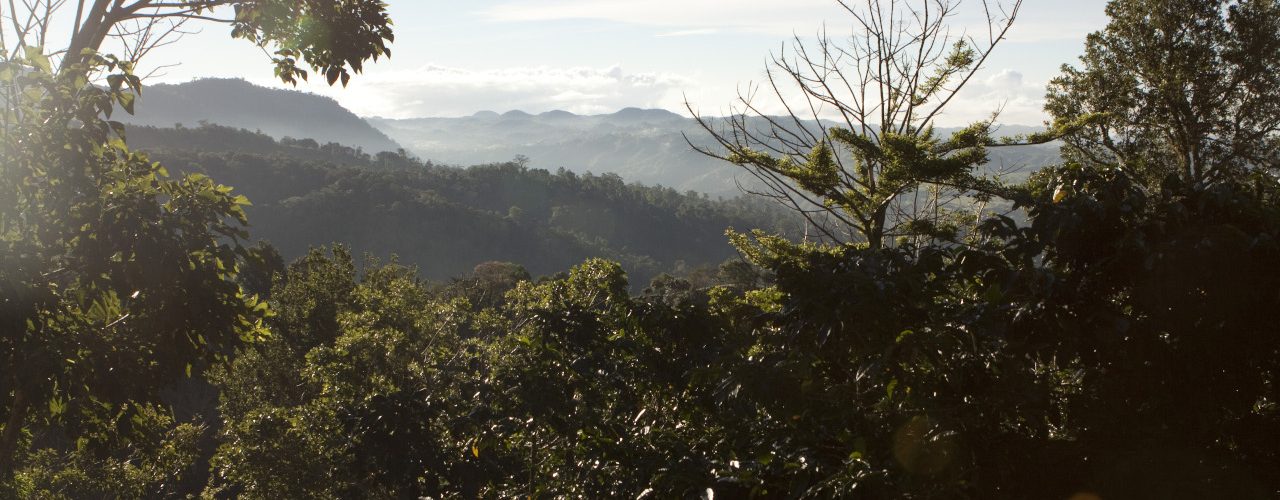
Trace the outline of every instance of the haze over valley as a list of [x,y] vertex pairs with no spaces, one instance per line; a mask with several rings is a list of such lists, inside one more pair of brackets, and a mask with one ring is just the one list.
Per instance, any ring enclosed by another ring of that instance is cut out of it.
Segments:
[[[466,166],[505,162],[524,156],[527,167],[555,171],[562,168],[577,173],[615,173],[626,181],[702,193],[717,197],[734,197],[742,193],[740,186],[756,187],[754,177],[726,162],[700,153],[691,146],[718,150],[713,138],[692,118],[662,109],[625,108],[608,114],[580,115],[561,110],[532,114],[517,110],[477,112],[465,117],[427,117],[403,119],[359,118],[330,98],[296,91],[260,87],[236,79],[206,79],[186,83],[153,86],[138,102],[136,115],[123,117],[126,122],[160,127],[195,126],[202,122],[262,132],[275,138],[313,139],[320,142],[335,142],[371,153],[401,149],[435,164]],[[1058,143],[993,149],[987,168],[1015,181],[1043,166],[1057,162]],[[996,133],[1010,136],[1043,130],[1041,126],[1001,125]],[[769,124],[758,117],[751,122],[764,130]],[[939,128],[938,133],[944,136],[957,128]],[[718,125],[719,118],[707,117],[710,123]]]

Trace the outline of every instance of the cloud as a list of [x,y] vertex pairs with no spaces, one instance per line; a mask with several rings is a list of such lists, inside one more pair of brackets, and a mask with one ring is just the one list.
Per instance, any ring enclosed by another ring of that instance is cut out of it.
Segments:
[[682,37],[689,36],[712,35],[722,32],[720,30],[712,28],[701,28],[699,29],[694,29],[674,31],[660,33],[654,36],[661,37]]
[[[581,114],[611,113],[626,107],[661,108],[683,113],[686,95],[703,114],[714,115],[738,111],[731,107],[733,90],[672,73],[631,73],[618,66],[600,68],[539,66],[481,70],[431,65],[416,70],[368,73],[345,89],[306,84],[302,89],[330,96],[359,115],[404,118],[439,116],[467,116],[481,110],[502,112],[513,110],[537,113],[553,110],[563,110]],[[999,122],[1003,124],[1038,125],[1047,119],[1043,111],[1045,83],[1028,80],[1021,72],[1008,68],[983,72],[970,82],[937,120],[941,126],[960,126],[988,117],[994,111],[1001,110]],[[766,114],[783,114],[787,109],[766,92],[753,102]],[[786,88],[784,93],[792,104],[802,101],[802,97]],[[255,82],[279,86],[276,82]]]
[[[701,0],[694,2],[683,0],[507,0],[477,12],[481,18],[497,22],[528,22],[574,20],[605,21],[665,28],[658,36],[680,36],[743,32],[773,35],[811,34],[825,24],[835,32],[846,26],[852,29],[854,24],[847,11],[834,0]],[[1023,5],[1008,39],[1016,43],[1030,43],[1078,40],[1107,24],[1104,8],[1106,0],[1075,0],[1071,2],[1034,2]],[[951,24],[962,32],[966,28],[985,33],[985,13],[978,2],[960,4]]]
[[430,116],[464,116],[483,110],[505,111],[518,110],[534,113],[558,109],[581,114],[609,113],[625,107],[677,107],[681,101],[681,90],[690,85],[690,80],[679,75],[662,73],[630,73],[618,66],[602,68],[580,67],[522,67],[482,70],[431,65],[412,71],[371,72],[342,92],[318,88],[310,89],[339,98],[341,103],[360,115],[399,118]]
[[1028,82],[1020,71],[1005,68],[981,78],[970,81],[953,102],[949,104],[945,115],[939,121],[946,125],[961,125],[966,121],[980,119],[995,111],[1000,110],[999,124],[1039,125],[1048,118],[1043,111],[1046,82]]
[[809,30],[817,27],[823,19],[840,13],[840,6],[831,0],[791,0],[784,2],[773,0],[701,0],[694,2],[683,0],[522,0],[504,2],[478,12],[482,17],[491,21],[506,22],[525,22],[567,20],[592,20],[686,29],[669,35],[690,34],[707,34],[709,30],[751,32],[788,35],[794,30]]
[[[855,24],[849,13],[834,0],[700,0],[693,2],[686,0],[507,0],[477,11],[481,18],[496,22],[529,22],[575,20],[605,21],[659,27],[671,30],[658,35],[663,36],[740,32],[787,36],[795,33],[810,34],[825,25],[836,31],[846,26],[852,29]],[[1075,40],[1105,24],[1104,0],[1077,0],[1060,3],[1040,2],[1024,4],[1010,34],[1010,41],[1033,42]],[[979,32],[985,32],[985,11],[976,2],[958,4],[957,15],[949,22],[957,29],[971,28]]]
[[[1029,80],[1019,71],[1007,68],[1001,69],[984,70],[974,77],[935,119],[935,124],[946,127],[964,126],[979,120],[988,119],[993,112],[1000,111],[997,124],[1039,126],[1046,120],[1047,116],[1043,111],[1045,88],[1045,82]],[[752,106],[761,113],[780,116],[789,113],[788,109],[768,87],[756,87],[752,84],[740,87],[740,92],[753,95]],[[783,100],[791,106],[791,111],[809,113],[805,97],[795,86],[783,84],[780,88]],[[720,115],[743,112],[741,102],[734,101],[730,107],[701,106],[697,111],[709,115]],[[824,118],[839,120],[840,116],[832,106],[819,104],[818,114]],[[730,103],[723,100],[724,90],[715,88],[711,94],[712,98],[720,97],[721,101],[693,100],[696,105],[712,102]],[[837,92],[841,99],[849,99],[847,92]]]
[[[1021,71],[1005,68],[982,71],[972,79],[935,119],[935,124],[946,127],[964,126],[979,120],[988,119],[993,112],[1000,111],[997,124],[1040,126],[1048,117],[1043,111],[1046,83],[1027,79]],[[788,112],[770,92],[766,90],[759,93],[753,103],[762,113],[782,115]],[[788,85],[782,89],[785,99],[793,106],[799,105],[798,109],[806,110],[804,96]],[[823,106],[818,114],[825,118],[838,120],[839,116],[831,106]],[[717,114],[713,110],[707,114]]]

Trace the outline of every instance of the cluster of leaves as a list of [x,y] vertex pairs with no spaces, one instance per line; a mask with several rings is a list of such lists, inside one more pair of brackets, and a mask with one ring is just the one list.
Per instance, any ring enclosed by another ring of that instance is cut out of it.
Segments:
[[[38,449],[19,444],[70,436],[78,450],[118,451],[131,438],[130,427],[144,420],[141,415],[164,384],[228,356],[241,344],[265,336],[266,304],[243,292],[236,280],[239,262],[250,253],[237,242],[244,238],[245,198],[199,174],[175,179],[145,155],[127,149],[121,137],[122,125],[107,118],[116,104],[128,108],[141,88],[129,65],[107,57],[86,57],[93,69],[54,72],[39,48],[30,48],[24,55],[0,58],[0,99],[8,105],[0,113],[0,166],[0,286],[2,290],[0,361],[6,367],[0,382],[4,427],[0,448],[0,475],[8,477],[18,456]],[[88,86],[81,77],[98,69],[110,72],[106,87]]]
[[275,75],[285,83],[296,83],[296,78],[307,79],[309,74],[298,66],[299,59],[323,75],[329,85],[339,82],[345,87],[354,73],[362,73],[364,61],[370,58],[390,57],[391,51],[387,45],[395,40],[385,3],[380,0],[311,0],[292,1],[257,0],[230,2],[236,12],[231,36],[246,39],[263,46],[276,45]]
[[[5,15],[13,24],[0,43],[0,309],[0,497],[140,497],[176,495],[183,473],[199,462],[202,427],[173,419],[158,403],[169,386],[230,358],[238,349],[266,337],[267,304],[244,289],[239,269],[272,259],[244,246],[247,199],[199,174],[173,178],[157,162],[125,146],[123,124],[110,118],[117,108],[131,114],[141,91],[140,77],[132,74],[138,59],[189,19],[219,20],[207,15],[216,7],[235,4],[234,36],[281,48],[278,75],[287,82],[305,74],[295,66],[294,55],[343,84],[366,59],[389,55],[384,44],[392,39],[385,3],[367,0],[282,2],[217,0],[79,2],[73,18],[62,19],[62,1],[10,3]],[[69,20],[73,26],[64,49],[51,48],[50,25]],[[128,55],[123,60],[97,51],[109,36],[120,38]],[[163,20],[173,21],[165,34],[153,32]]]

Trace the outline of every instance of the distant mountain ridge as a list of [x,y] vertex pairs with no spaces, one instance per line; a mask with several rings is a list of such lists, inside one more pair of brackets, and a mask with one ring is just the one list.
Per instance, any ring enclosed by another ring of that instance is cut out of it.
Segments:
[[[518,110],[504,112],[482,111],[466,117],[434,117],[403,119],[367,118],[370,123],[420,157],[447,164],[466,165],[506,161],[518,156],[526,157],[530,167],[548,169],[565,168],[576,172],[617,173],[628,181],[667,186],[683,191],[695,191],[721,196],[738,195],[740,184],[751,185],[755,180],[746,171],[695,151],[688,143],[704,147],[716,145],[715,140],[693,119],[662,109],[626,108],[611,114],[580,115],[561,110],[533,114]],[[1058,145],[1045,145],[992,149],[990,166],[992,171],[1031,171],[1058,160]],[[1040,131],[1039,127],[1011,125],[1000,128],[999,134],[1012,135]],[[761,129],[769,125],[764,119],[753,118]],[[944,134],[953,129],[939,129]]]
[[580,173],[616,173],[628,181],[667,186],[683,191],[696,191],[722,196],[738,195],[735,178],[748,176],[733,166],[695,152],[685,140],[685,135],[700,138],[705,144],[710,141],[692,119],[661,109],[626,108],[614,113],[597,115],[578,115],[561,109],[534,114],[517,110],[503,112],[482,111],[468,117],[399,119],[367,118],[370,123],[420,157],[447,164],[466,165],[506,161],[518,156],[528,157],[529,167],[549,169],[563,168]]
[[[165,128],[179,123],[192,128],[202,122],[259,131],[275,138],[313,139],[320,143],[336,143],[373,153],[406,149],[425,160],[452,165],[471,165],[506,162],[522,156],[530,168],[617,174],[627,181],[727,197],[739,194],[741,185],[752,186],[755,180],[747,171],[693,150],[688,142],[701,146],[715,145],[714,139],[693,119],[662,109],[626,108],[610,114],[580,115],[559,109],[534,114],[522,110],[482,111],[466,117],[434,117],[403,119],[372,118],[362,119],[330,98],[297,91],[260,87],[239,79],[203,79],[181,84],[148,86],[137,103],[137,115],[123,118],[128,123]],[[1023,174],[1059,160],[1057,145],[993,149],[990,170]],[[1036,127],[1004,126],[999,133],[1009,135],[1037,131]],[[766,120],[756,118],[759,127],[767,126]]]
[[299,91],[261,87],[240,79],[223,79],[209,78],[178,84],[159,84],[146,86],[136,105],[136,116],[118,115],[126,123],[159,127],[173,127],[178,123],[192,128],[202,122],[260,131],[277,139],[288,137],[300,139],[309,138],[322,143],[333,142],[375,153],[383,151],[396,151],[401,146],[331,98]]

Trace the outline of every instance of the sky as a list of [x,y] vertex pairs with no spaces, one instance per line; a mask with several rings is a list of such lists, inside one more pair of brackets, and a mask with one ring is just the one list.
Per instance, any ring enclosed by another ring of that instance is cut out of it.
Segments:
[[[762,81],[768,57],[793,36],[808,40],[823,26],[833,37],[853,34],[851,17],[833,0],[387,0],[396,31],[392,57],[369,66],[346,87],[331,88],[320,81],[298,85],[298,89],[330,96],[359,115],[395,118],[469,115],[482,110],[539,112],[560,109],[582,114],[610,113],[625,107],[662,108],[684,113],[686,101],[701,114],[718,115],[730,111],[738,92]],[[1041,124],[1044,87],[1064,63],[1074,63],[1082,51],[1085,35],[1105,26],[1104,0],[1025,0],[1009,36],[938,123],[945,126],[968,123],[1001,108],[1003,124]],[[156,74],[147,83],[180,82],[202,77],[238,77],[261,85],[284,86],[273,79],[271,65],[261,50],[242,41],[229,39],[227,27],[205,24],[202,31],[148,56],[151,67],[183,61]],[[967,13],[956,18],[957,29],[969,28]],[[976,0],[965,0],[964,9],[980,5]],[[211,57],[190,57],[194,52]]]

